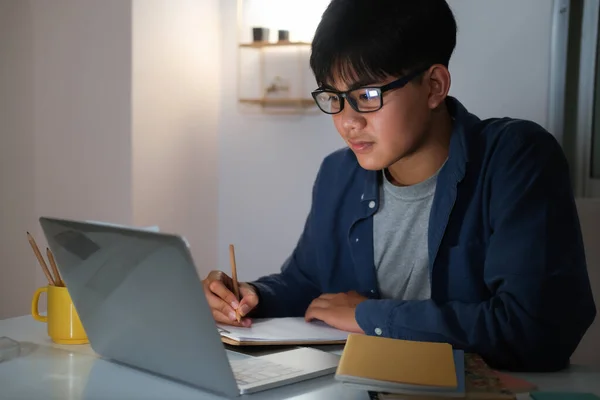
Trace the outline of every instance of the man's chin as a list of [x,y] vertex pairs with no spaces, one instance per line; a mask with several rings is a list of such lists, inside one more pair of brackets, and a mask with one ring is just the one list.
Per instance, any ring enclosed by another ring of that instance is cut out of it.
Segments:
[[388,166],[388,164],[382,160],[372,156],[366,157],[367,156],[356,155],[358,163],[363,169],[371,171],[377,171],[382,170]]

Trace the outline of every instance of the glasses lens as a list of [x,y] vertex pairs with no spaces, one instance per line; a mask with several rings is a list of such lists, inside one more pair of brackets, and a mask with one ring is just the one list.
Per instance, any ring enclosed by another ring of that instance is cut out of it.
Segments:
[[316,94],[315,99],[320,109],[326,113],[333,114],[340,112],[341,108],[341,100],[339,95],[333,92],[323,91],[325,92],[320,92]]
[[380,89],[376,88],[361,88],[351,92],[348,96],[350,101],[355,105],[358,111],[365,112],[370,112],[375,111],[381,108],[382,104],[382,95]]

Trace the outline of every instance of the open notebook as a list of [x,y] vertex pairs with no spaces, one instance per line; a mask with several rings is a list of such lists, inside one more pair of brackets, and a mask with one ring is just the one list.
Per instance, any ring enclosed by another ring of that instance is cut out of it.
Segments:
[[296,318],[282,318],[254,319],[251,328],[243,328],[220,324],[217,325],[223,342],[232,345],[296,345],[319,344],[344,344],[348,336],[348,333],[331,327],[319,321],[307,322],[301,317]]

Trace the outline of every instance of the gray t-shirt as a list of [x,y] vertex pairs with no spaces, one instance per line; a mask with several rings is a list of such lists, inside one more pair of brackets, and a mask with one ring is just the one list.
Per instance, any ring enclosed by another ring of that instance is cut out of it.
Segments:
[[402,187],[393,185],[384,174],[383,183],[380,188],[380,202],[378,211],[374,216],[373,232],[374,238],[374,259],[381,296],[388,299],[411,300],[421,300],[430,298],[429,264],[428,249],[428,227],[430,212],[436,186],[438,173],[426,180],[415,185]]

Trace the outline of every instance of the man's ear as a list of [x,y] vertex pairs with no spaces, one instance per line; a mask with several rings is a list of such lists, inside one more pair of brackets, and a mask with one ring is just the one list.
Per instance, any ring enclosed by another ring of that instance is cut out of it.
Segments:
[[439,64],[434,64],[428,71],[423,78],[428,80],[429,91],[428,104],[430,109],[436,109],[439,105],[443,103],[447,96],[451,85],[451,77],[447,68],[443,65]]

